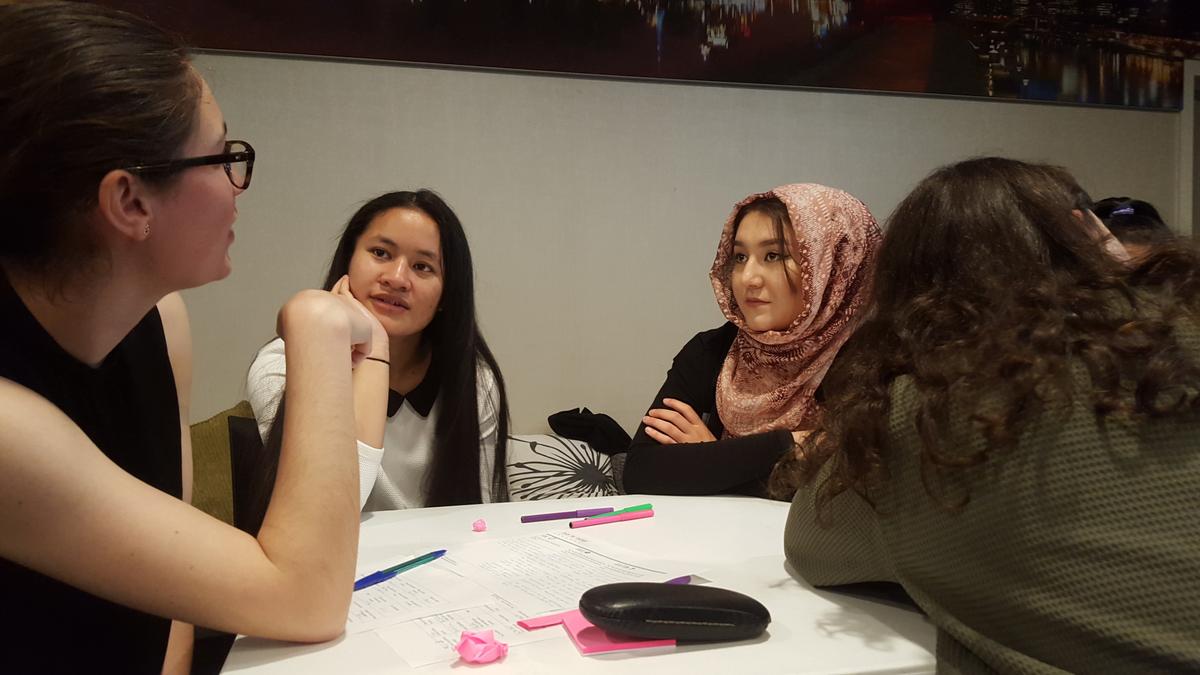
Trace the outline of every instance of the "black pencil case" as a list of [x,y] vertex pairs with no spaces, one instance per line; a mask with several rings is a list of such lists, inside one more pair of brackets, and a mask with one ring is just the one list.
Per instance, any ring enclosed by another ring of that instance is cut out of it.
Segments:
[[582,615],[593,624],[607,631],[632,637],[692,641],[714,641],[741,640],[756,637],[765,630],[770,621],[770,614],[762,604],[750,597],[732,590],[703,586],[632,582],[602,585],[588,590],[581,596],[579,606]]

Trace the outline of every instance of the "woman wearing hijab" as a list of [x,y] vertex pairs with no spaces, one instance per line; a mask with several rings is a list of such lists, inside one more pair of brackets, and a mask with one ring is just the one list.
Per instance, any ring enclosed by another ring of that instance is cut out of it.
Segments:
[[822,409],[815,395],[828,366],[858,322],[881,236],[875,220],[861,201],[840,190],[814,184],[793,184],[754,194],[736,204],[723,229],[710,275],[717,301],[728,321],[724,326],[695,335],[676,356],[665,381],[631,443],[624,474],[625,489],[631,493],[695,495],[729,492],[762,495],[773,468],[816,424]]

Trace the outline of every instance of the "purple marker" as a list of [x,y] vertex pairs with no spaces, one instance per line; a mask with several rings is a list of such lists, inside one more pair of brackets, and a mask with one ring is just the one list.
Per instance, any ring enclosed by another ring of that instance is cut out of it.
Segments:
[[613,512],[613,507],[584,509],[572,511],[537,514],[526,515],[519,518],[522,523],[538,522],[561,519],[580,518]]

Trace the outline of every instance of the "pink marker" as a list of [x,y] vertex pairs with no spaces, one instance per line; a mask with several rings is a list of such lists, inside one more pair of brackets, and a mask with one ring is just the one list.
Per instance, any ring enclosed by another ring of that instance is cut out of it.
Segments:
[[569,524],[570,528],[586,527],[616,522],[648,518],[654,516],[654,510],[644,510],[624,513],[611,516],[594,517],[570,522]]

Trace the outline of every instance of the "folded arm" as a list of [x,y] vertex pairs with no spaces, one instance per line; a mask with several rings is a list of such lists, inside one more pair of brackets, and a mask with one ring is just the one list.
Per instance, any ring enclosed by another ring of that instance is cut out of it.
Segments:
[[[780,457],[792,447],[792,435],[786,430],[773,431],[742,437],[700,442],[661,442],[651,435],[653,430],[643,420],[631,442],[623,476],[625,489],[630,493],[701,495],[733,491],[747,484],[765,480]],[[689,342],[676,357],[650,409],[669,411],[663,417],[669,419],[680,418],[679,424],[707,424],[710,428],[715,426],[715,379],[723,354],[715,354],[699,336]],[[680,414],[681,407],[667,400],[684,404],[688,410]],[[660,431],[659,438],[668,437]],[[705,436],[715,438],[711,432]]]

